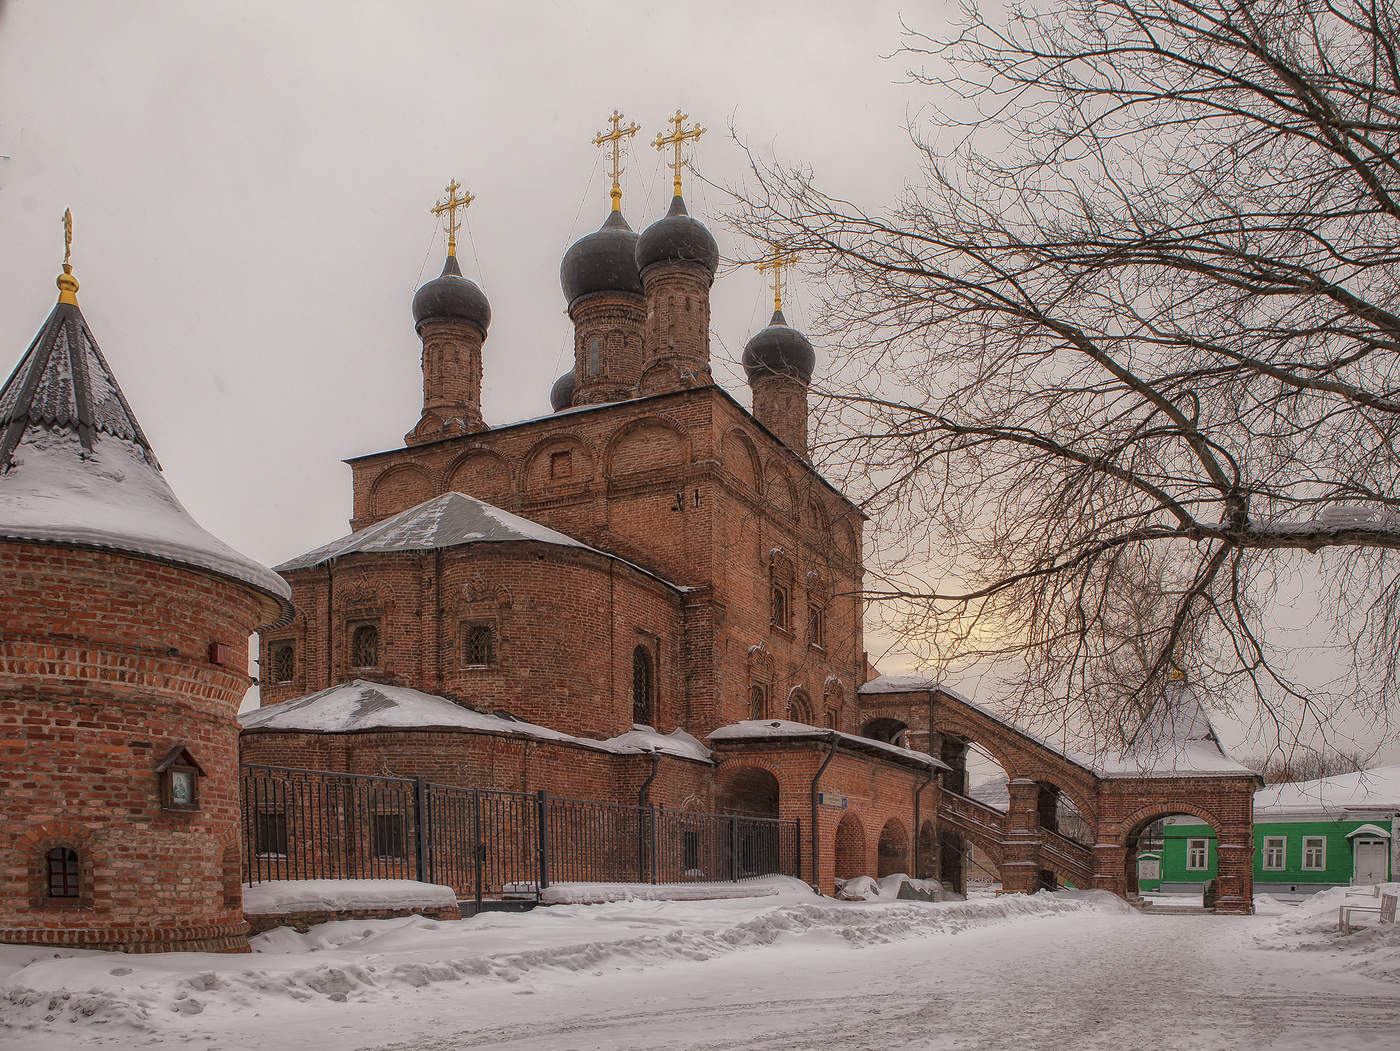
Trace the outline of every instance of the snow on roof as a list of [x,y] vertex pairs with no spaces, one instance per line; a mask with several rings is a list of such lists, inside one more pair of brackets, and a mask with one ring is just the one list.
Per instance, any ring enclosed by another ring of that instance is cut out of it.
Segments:
[[776,739],[805,739],[829,741],[834,735],[840,743],[848,748],[883,753],[893,758],[937,769],[950,769],[947,764],[925,753],[864,737],[786,720],[745,720],[717,728],[709,736],[710,742]]
[[1171,685],[1166,693],[1148,712],[1127,748],[1100,756],[1095,763],[1097,775],[1107,778],[1168,777],[1187,776],[1196,777],[1258,775],[1254,771],[1230,758],[1221,745],[1197,692],[1189,683]]
[[246,583],[287,602],[291,590],[281,578],[203,530],[177,500],[76,303],[58,303],[0,394],[0,537],[108,549],[192,566]]
[[459,729],[480,733],[554,741],[617,754],[644,754],[652,751],[679,758],[708,762],[711,754],[698,740],[680,729],[666,735],[642,726],[607,740],[577,737],[532,723],[472,710],[447,698],[404,687],[356,680],[292,700],[244,712],[239,718],[242,730],[326,733],[349,733],[373,730]]
[[309,568],[352,553],[429,551],[469,544],[526,541],[584,550],[624,564],[671,587],[676,587],[657,575],[611,553],[592,547],[562,533],[465,494],[457,492],[447,492],[381,521],[287,561],[274,568],[279,572]]
[[199,526],[178,501],[159,469],[149,462],[139,445],[109,436],[95,440],[91,454],[84,451],[73,431],[28,430],[13,453],[13,467],[0,478],[0,537],[95,547],[151,557],[206,570],[253,586],[282,600],[290,599],[290,586],[274,573],[230,547]]
[[1302,782],[1285,783],[1266,786],[1254,794],[1254,817],[1312,814],[1339,814],[1350,811],[1386,810],[1400,812],[1400,765],[1392,765]]

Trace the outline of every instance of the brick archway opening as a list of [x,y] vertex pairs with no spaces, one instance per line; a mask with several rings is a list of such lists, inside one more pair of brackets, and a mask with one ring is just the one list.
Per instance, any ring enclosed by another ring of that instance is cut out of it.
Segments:
[[865,833],[859,817],[853,812],[846,812],[837,827],[834,839],[834,874],[837,879],[846,879],[865,874],[866,860]]
[[750,766],[722,770],[716,790],[716,809],[721,813],[750,817],[775,818],[779,817],[779,784],[775,774],[763,768]]
[[938,849],[937,836],[932,822],[925,820],[919,829],[916,846],[916,876],[923,878],[939,878]]
[[1145,852],[1154,853],[1165,862],[1162,852],[1165,823],[1172,818],[1183,818],[1195,824],[1205,825],[1210,831],[1199,866],[1195,866],[1191,857],[1186,858],[1187,872],[1200,871],[1202,884],[1218,873],[1218,847],[1221,837],[1221,830],[1215,822],[1202,815],[1164,808],[1162,812],[1140,819],[1124,836],[1124,885],[1127,898],[1140,897],[1139,880],[1139,855]]
[[966,894],[966,877],[964,863],[966,852],[963,837],[955,830],[941,827],[937,834],[938,879],[948,889],[960,894]]
[[902,823],[897,819],[891,818],[882,828],[877,845],[877,878],[898,873],[909,874],[909,837]]
[[895,718],[881,717],[868,720],[862,726],[860,735],[877,741],[904,746],[908,743],[908,725],[903,721]]

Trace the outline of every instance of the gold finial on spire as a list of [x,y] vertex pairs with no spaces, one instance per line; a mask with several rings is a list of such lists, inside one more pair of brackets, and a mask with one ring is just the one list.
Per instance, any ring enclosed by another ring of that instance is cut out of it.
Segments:
[[456,256],[456,234],[461,224],[457,216],[457,210],[466,208],[475,200],[475,196],[467,190],[464,195],[459,197],[456,192],[462,188],[454,177],[446,187],[447,195],[443,200],[437,202],[431,210],[432,214],[439,216],[446,214],[445,228],[448,234],[448,256]]
[[65,251],[64,260],[62,266],[63,272],[56,280],[57,287],[60,291],[59,302],[76,306],[77,302],[76,296],[79,286],[77,279],[72,276],[71,255],[73,228],[71,209],[65,209],[62,219],[64,227]]
[[652,145],[657,151],[663,151],[669,146],[674,148],[674,158],[668,165],[673,171],[674,196],[680,196],[682,187],[681,170],[685,163],[682,157],[682,147],[685,142],[695,140],[705,133],[706,129],[698,125],[683,130],[682,125],[689,116],[678,109],[673,117],[669,118],[668,122],[673,125],[674,130],[668,135],[658,134]]
[[611,144],[611,168],[612,184],[610,193],[613,212],[619,212],[622,193],[619,180],[622,172],[621,157],[624,141],[636,135],[641,128],[634,122],[626,127],[620,126],[624,116],[616,108],[608,119],[612,125],[612,131],[606,134],[598,132],[592,141],[595,146]]
[[782,294],[785,281],[784,270],[796,265],[797,253],[792,251],[786,251],[774,244],[770,253],[754,265],[761,272],[771,271],[774,296],[775,313],[782,310]]

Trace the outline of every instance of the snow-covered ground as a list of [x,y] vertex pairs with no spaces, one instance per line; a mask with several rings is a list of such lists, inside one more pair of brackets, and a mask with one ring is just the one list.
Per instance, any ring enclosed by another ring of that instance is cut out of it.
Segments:
[[697,902],[636,900],[543,908],[527,914],[487,914],[455,924],[412,918],[325,924],[301,935],[285,928],[257,937],[254,956],[69,954],[0,946],[0,1048],[175,1047],[429,1051],[470,1048],[862,1049],[889,1048],[1351,1048],[1400,1046],[1400,941],[1394,929],[1335,935],[1335,903],[1319,899],[1294,907],[1265,901],[1258,917],[1147,916],[1102,893],[1071,892],[930,903],[897,901],[833,902],[791,881],[775,881],[768,896]]

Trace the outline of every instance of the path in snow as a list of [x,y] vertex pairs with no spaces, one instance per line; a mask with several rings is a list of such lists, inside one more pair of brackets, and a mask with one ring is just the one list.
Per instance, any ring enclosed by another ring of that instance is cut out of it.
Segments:
[[372,1046],[378,1051],[454,1051],[471,1048],[741,1049],[886,1049],[890,1048],[1035,1049],[1152,1047],[1173,1049],[1308,1048],[1393,1048],[1400,1042],[1400,1002],[1384,984],[1327,971],[1325,959],[1246,947],[1247,935],[1265,920],[1208,916],[1054,917],[920,941],[874,945],[853,953],[848,945],[775,946],[701,964],[675,964],[641,974],[610,974],[566,988],[552,986],[543,1004],[526,997],[496,997],[488,1006],[471,997],[459,1002],[461,1022],[446,1024],[440,1035]]

